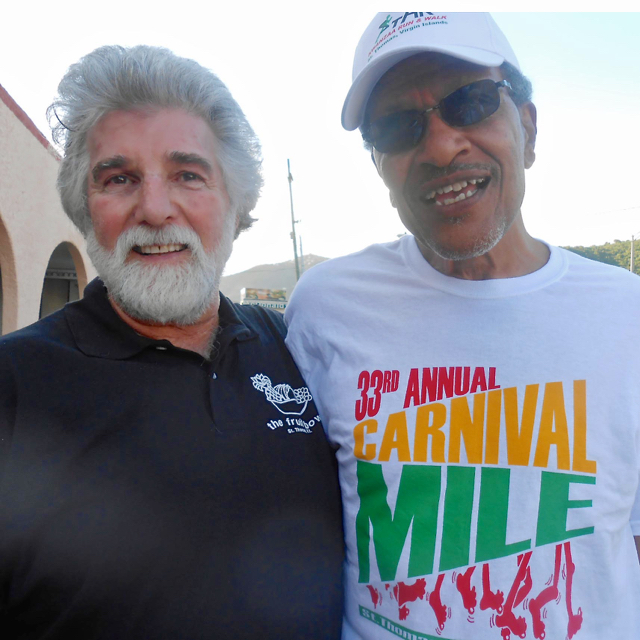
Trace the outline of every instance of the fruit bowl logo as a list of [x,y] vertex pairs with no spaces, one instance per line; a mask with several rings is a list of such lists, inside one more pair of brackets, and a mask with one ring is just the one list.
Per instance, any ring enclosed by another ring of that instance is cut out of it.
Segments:
[[298,389],[293,389],[289,384],[283,383],[273,386],[269,377],[263,374],[257,374],[251,378],[254,387],[265,394],[267,400],[281,413],[285,415],[302,415],[306,409],[308,403],[312,397],[307,387],[302,387]]

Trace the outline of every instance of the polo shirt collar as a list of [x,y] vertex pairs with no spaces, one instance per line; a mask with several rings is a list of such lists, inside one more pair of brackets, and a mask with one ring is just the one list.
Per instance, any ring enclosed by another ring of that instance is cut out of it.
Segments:
[[[77,302],[66,305],[64,311],[68,325],[80,351],[88,356],[117,360],[122,360],[135,356],[147,348],[160,346],[173,347],[168,340],[156,340],[140,335],[118,316],[109,301],[106,287],[100,279],[96,278],[85,287],[83,298]],[[243,341],[258,335],[241,320],[233,305],[224,295],[220,294],[219,320],[221,330],[217,340],[226,345],[235,339]]]

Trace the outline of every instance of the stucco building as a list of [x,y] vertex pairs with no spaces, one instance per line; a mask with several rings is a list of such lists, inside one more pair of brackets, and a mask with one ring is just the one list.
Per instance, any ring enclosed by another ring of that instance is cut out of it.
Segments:
[[86,253],[84,239],[62,210],[55,184],[60,157],[26,114],[0,85],[0,333],[5,334],[32,323],[80,296],[86,284],[97,274]]

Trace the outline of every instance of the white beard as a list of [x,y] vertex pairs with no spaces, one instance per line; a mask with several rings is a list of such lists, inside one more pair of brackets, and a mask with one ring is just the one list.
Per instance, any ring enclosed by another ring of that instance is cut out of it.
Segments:
[[[92,228],[87,236],[87,252],[114,302],[128,315],[140,321],[183,326],[196,323],[219,295],[219,285],[224,267],[231,253],[236,227],[236,216],[229,212],[226,217],[222,234],[215,249],[207,254],[198,235],[190,228],[174,225],[157,229],[146,227],[134,227],[123,233],[119,238],[113,251],[106,250],[98,241]],[[190,259],[179,265],[146,265],[137,260],[126,261],[134,246],[186,244],[191,254]]]

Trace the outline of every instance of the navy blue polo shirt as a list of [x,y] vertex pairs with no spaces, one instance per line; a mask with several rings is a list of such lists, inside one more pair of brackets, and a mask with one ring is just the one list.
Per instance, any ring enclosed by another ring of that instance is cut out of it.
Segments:
[[313,401],[284,344],[285,325],[279,315],[260,308],[235,306],[221,295],[219,335],[211,362],[195,353],[138,335],[112,309],[100,280],[88,285],[83,299],[28,327],[0,340],[0,638],[90,640],[339,638],[342,609],[341,567],[343,551],[340,496],[334,454],[327,442]]

